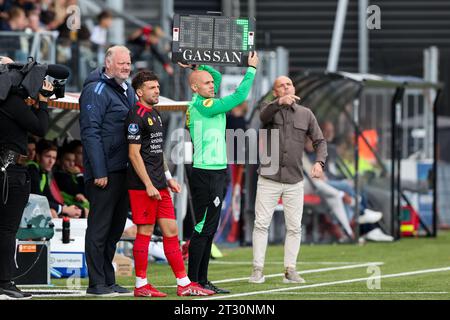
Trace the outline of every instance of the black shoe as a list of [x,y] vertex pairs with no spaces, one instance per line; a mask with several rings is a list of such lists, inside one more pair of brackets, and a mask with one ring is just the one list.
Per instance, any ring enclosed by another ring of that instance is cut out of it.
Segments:
[[0,300],[27,300],[32,298],[32,295],[28,293],[23,292],[17,288],[13,281],[8,283],[0,287]]
[[203,288],[213,291],[218,294],[226,294],[230,293],[230,291],[225,289],[219,288],[217,287],[209,281],[208,280],[205,284],[201,284]]
[[104,285],[94,285],[96,286],[89,287],[86,292],[88,296],[106,297],[110,297],[119,296],[117,295],[119,294],[109,287]]
[[123,295],[131,294],[131,291],[123,287],[118,285],[119,284],[115,284],[107,286],[112,290],[118,294]]

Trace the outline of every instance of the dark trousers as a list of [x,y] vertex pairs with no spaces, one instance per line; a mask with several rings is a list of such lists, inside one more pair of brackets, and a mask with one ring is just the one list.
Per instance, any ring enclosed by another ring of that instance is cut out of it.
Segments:
[[[14,166],[10,166],[7,170],[9,188],[8,189],[9,194],[6,206],[3,202],[3,198],[0,194],[0,283],[6,283],[11,281],[14,273],[15,265],[14,258],[16,247],[16,236],[24,210],[29,198],[30,192],[30,178],[26,169]],[[4,175],[0,172],[0,189],[3,195]]]
[[105,189],[100,188],[94,185],[94,180],[89,180],[86,184],[86,189],[90,204],[90,212],[88,218],[88,227],[86,231],[85,248],[89,279],[89,286],[92,287],[98,285],[110,285],[115,284],[115,275],[112,263],[116,250],[116,246],[122,235],[126,221],[129,205],[126,178],[126,172],[117,172],[108,174],[108,183]]
[[206,170],[193,168],[190,181],[190,185],[196,221],[190,242],[189,249],[189,254],[188,275],[191,281],[197,282],[204,285],[208,280],[208,270],[209,262],[214,235],[218,227],[224,194],[224,188],[227,176],[226,169],[222,170]]

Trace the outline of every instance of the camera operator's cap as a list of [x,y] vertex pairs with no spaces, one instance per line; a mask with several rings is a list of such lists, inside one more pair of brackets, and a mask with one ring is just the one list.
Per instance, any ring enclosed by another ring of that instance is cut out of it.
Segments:
[[66,79],[70,76],[70,72],[69,68],[64,65],[58,64],[49,64],[47,67],[46,75],[47,75],[56,79]]

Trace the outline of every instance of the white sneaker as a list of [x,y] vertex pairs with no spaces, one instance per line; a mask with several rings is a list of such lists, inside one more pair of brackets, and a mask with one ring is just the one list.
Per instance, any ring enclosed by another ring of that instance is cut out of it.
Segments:
[[391,242],[395,239],[392,236],[384,234],[380,228],[375,228],[366,234],[364,237],[367,240],[379,242]]
[[377,222],[381,220],[383,216],[382,213],[383,212],[376,211],[369,209],[365,209],[364,212],[364,214],[359,216],[358,219],[358,223],[361,224],[372,224]]
[[260,284],[265,282],[265,277],[263,274],[263,269],[259,267],[255,267],[254,266],[253,271],[249,279],[249,283],[253,283]]
[[283,283],[304,283],[306,282],[298,273],[294,268],[289,268],[289,267],[285,269],[285,274],[283,279]]

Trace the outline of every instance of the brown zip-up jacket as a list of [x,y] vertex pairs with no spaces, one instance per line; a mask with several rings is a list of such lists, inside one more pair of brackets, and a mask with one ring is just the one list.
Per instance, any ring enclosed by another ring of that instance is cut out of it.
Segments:
[[[264,177],[281,183],[294,184],[303,180],[303,165],[302,161],[306,136],[312,140],[316,155],[316,161],[321,162],[324,166],[327,155],[327,146],[321,130],[312,111],[306,107],[296,104],[290,106],[278,104],[278,99],[270,102],[264,102],[260,107],[260,118],[263,129],[268,129],[267,140],[260,133],[260,146],[263,148],[262,153],[268,155],[270,160],[261,159],[261,164],[258,173]],[[279,129],[279,137],[278,141],[279,151],[277,160],[272,155],[272,151],[274,147],[271,142],[272,129]],[[269,169],[270,167],[278,170]]]

